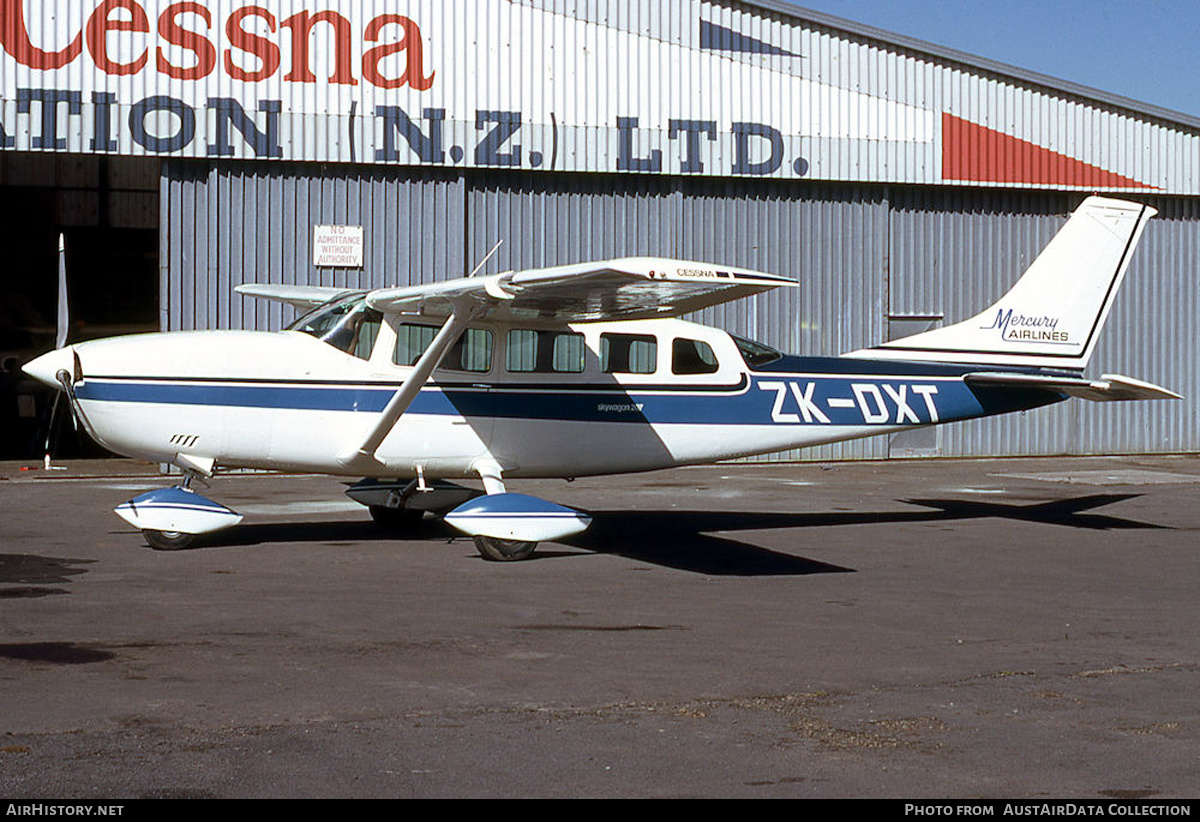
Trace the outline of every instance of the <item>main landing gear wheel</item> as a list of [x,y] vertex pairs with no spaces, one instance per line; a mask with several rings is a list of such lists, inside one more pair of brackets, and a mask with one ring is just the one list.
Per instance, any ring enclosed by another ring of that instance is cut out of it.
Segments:
[[386,528],[408,528],[416,525],[423,519],[424,511],[419,509],[391,508],[380,505],[372,505],[367,508],[375,523]]
[[166,551],[172,551],[186,549],[194,542],[196,535],[194,534],[170,531],[143,530],[142,534],[148,545],[155,550]]
[[474,541],[476,548],[485,560],[500,562],[524,560],[530,557],[538,543],[516,540],[510,540],[481,536],[474,536]]

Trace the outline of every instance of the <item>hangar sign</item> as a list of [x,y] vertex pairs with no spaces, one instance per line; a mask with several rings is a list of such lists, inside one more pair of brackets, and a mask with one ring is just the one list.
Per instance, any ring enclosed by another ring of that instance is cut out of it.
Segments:
[[[728,27],[703,0],[679,0],[695,17],[666,39],[614,20],[599,23],[528,3],[488,0],[195,0],[0,0],[0,150],[36,151],[605,172],[632,172],[925,183],[982,182],[1017,185],[1034,181],[975,175],[973,155],[1010,136],[988,137],[983,125],[926,97],[898,98],[822,68],[797,50],[779,47]],[[1050,181],[1051,185],[1153,189],[1139,174]],[[1033,151],[1059,152],[1055,146],[1031,145]]]
[[[765,107],[735,98],[717,98],[666,85],[628,95],[605,95],[604,106],[577,93],[572,80],[533,89],[530,78],[583,78],[590,83],[627,82],[629,55],[652,50],[661,65],[696,58],[695,49],[631,31],[610,31],[607,48],[572,48],[597,34],[587,21],[522,4],[448,0],[444,3],[270,0],[0,0],[0,88],[0,149],[461,166],[505,166],[535,169],[809,177],[815,170],[811,140],[892,141],[933,148],[933,113],[797,77],[796,56],[781,52],[768,67],[728,62],[716,47],[701,52],[699,86],[719,76],[741,84],[783,86],[786,97],[810,96],[812,105]],[[556,31],[559,41],[551,50],[503,40],[488,22],[499,8],[512,17],[512,31]]]
[[362,268],[364,264],[364,230],[362,225],[314,225],[313,230],[313,264],[318,267],[339,267]]

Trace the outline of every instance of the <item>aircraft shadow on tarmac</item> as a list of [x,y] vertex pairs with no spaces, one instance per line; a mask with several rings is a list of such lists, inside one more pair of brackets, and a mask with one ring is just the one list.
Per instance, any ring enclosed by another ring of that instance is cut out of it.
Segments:
[[847,572],[854,570],[783,553],[714,535],[731,531],[789,529],[866,525],[943,522],[990,518],[1010,519],[1088,529],[1154,529],[1166,527],[1084,511],[1128,499],[1139,495],[1118,495],[1100,495],[1030,504],[1010,504],[948,499],[902,500],[934,511],[888,512],[761,513],[682,511],[593,511],[593,524],[587,532],[566,542],[589,550],[712,575],[792,575]]
[[[581,548],[591,553],[607,554],[707,575],[758,576],[853,572],[845,568],[706,533],[713,530],[749,530],[785,528],[805,525],[805,515],[766,513],[743,513],[716,515],[706,512],[642,512],[624,510],[593,512],[593,524],[586,534],[556,543],[543,544],[528,562],[588,556],[580,551],[561,550],[561,546]],[[269,544],[322,542],[334,546],[359,543],[433,540],[458,541],[469,545],[468,539],[436,518],[428,517],[418,524],[390,530],[369,521],[315,521],[282,523],[250,523],[204,537],[192,550]]]
[[[848,568],[758,546],[728,537],[727,532],[848,526],[948,522],[995,518],[1094,530],[1157,529],[1169,527],[1102,514],[1088,513],[1093,509],[1140,496],[1136,494],[1105,494],[1025,504],[949,499],[914,499],[901,501],[927,510],[799,513],[761,512],[592,510],[593,524],[586,533],[564,541],[564,545],[682,570],[717,576],[775,576],[854,572]],[[435,518],[426,518],[420,524],[391,531],[368,521],[330,521],[244,524],[231,530],[206,537],[199,547],[232,547],[274,543],[327,543],[334,546],[371,542],[465,539]],[[533,556],[534,561],[587,555],[545,545]]]
[[1098,530],[1139,529],[1167,529],[1171,527],[1120,518],[1102,514],[1082,513],[1089,510],[1140,496],[1139,494],[1099,494],[1081,497],[1028,504],[992,503],[974,500],[911,499],[903,502],[940,510],[942,514],[931,519],[959,520],[991,517]]
[[35,598],[69,593],[64,586],[71,582],[72,578],[86,573],[88,569],[84,566],[94,563],[95,559],[76,559],[60,557],[51,557],[28,554],[0,554],[0,599]]

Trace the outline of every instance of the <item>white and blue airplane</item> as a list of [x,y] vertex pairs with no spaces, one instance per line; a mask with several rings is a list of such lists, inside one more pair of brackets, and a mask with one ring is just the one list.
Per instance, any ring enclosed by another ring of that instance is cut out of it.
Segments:
[[[133,335],[64,346],[25,365],[26,373],[67,393],[79,424],[99,443],[118,454],[177,466],[186,477],[181,485],[140,495],[115,510],[158,549],[182,549],[200,534],[237,524],[241,515],[192,491],[190,481],[225,469],[248,468],[366,477],[347,491],[381,522],[398,524],[431,510],[473,538],[483,558],[500,561],[528,558],[539,541],[564,539],[589,527],[587,513],[507,490],[509,480],[619,474],[724,460],[1040,407],[1074,397],[1098,401],[1179,398],[1172,391],[1125,376],[1082,376],[1152,208],[1134,203],[1090,196],[1001,300],[968,320],[838,357],[793,356],[678,317],[707,306],[797,284],[787,278],[719,265],[652,258],[627,258],[368,291],[281,285],[241,285],[243,295],[283,301],[306,312],[283,332],[213,330]],[[465,477],[481,480],[483,492],[451,482]]]

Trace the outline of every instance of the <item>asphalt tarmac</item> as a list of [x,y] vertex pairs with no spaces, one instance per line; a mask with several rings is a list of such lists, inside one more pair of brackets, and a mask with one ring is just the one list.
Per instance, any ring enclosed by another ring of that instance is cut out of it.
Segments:
[[1200,762],[1200,458],[1168,457],[722,466],[573,482],[521,482],[511,488],[594,513],[593,531],[572,543],[543,545],[529,562],[494,564],[479,559],[472,544],[430,517],[409,532],[380,531],[331,477],[239,476],[219,478],[205,494],[246,514],[245,524],[183,552],[157,552],[111,511],[116,504],[170,481],[130,461],[85,462],[54,472],[0,464],[0,798],[275,797],[802,797],[1170,799],[1196,797]]

